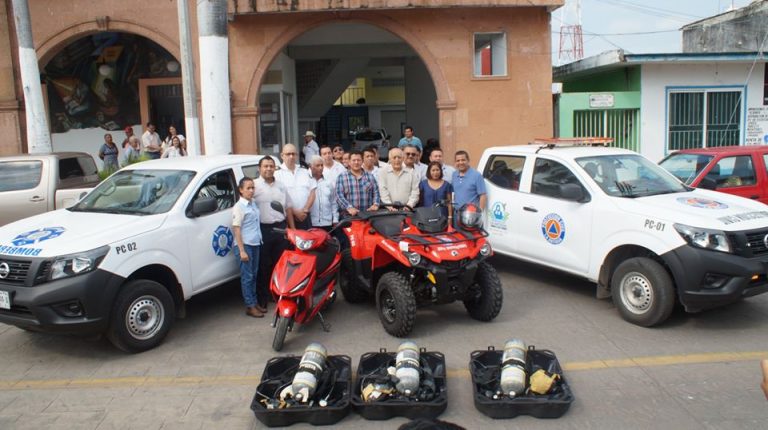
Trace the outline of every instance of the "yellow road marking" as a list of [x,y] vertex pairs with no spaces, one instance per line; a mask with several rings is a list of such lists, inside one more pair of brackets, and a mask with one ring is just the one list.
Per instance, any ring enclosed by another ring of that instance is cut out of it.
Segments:
[[[229,385],[257,385],[260,380],[260,376],[245,376],[225,375],[218,376],[156,377],[151,376],[143,377],[87,378],[36,380],[0,381],[0,390],[17,390],[67,388],[124,387],[181,386],[185,385],[204,386]],[[755,361],[768,358],[768,351],[713,353],[639,357],[611,360],[601,360],[563,363],[564,370],[571,372],[575,371],[600,370],[617,368],[650,367],[677,365]],[[470,378],[470,371],[465,368],[456,368],[447,370],[447,376],[451,378]]]

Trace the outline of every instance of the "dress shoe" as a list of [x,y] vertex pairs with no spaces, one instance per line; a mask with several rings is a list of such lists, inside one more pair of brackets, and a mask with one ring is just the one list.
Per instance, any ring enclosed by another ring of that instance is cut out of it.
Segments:
[[256,310],[261,311],[259,312],[265,313],[267,312],[267,308],[266,306],[262,306],[257,304],[258,305],[254,306]]
[[264,313],[258,310],[257,308],[253,307],[248,307],[246,310],[246,315],[256,318],[260,318],[264,317]]

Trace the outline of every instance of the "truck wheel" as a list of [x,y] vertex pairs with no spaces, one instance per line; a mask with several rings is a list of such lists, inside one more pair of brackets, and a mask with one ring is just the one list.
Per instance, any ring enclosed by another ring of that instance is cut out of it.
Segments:
[[351,255],[351,250],[346,249],[341,252],[341,276],[339,285],[346,301],[350,303],[360,303],[366,301],[368,298],[368,294],[356,281],[354,266],[354,261]]
[[397,337],[405,337],[411,332],[414,324],[416,312],[416,300],[405,276],[398,272],[387,272],[382,275],[378,282],[376,292],[376,305],[379,312],[380,319],[385,330],[390,334]]
[[500,312],[503,302],[503,291],[501,283],[496,270],[488,262],[481,262],[478,267],[475,277],[476,288],[471,288],[469,291],[470,297],[464,300],[465,307],[470,316],[474,319],[487,322],[493,320]]
[[284,342],[289,326],[290,322],[290,318],[279,316],[276,326],[276,330],[273,341],[272,345],[273,351],[279,351],[282,349]]
[[115,301],[110,318],[110,324],[106,334],[109,340],[118,348],[126,352],[133,353],[142,352],[153,348],[160,344],[169,331],[175,319],[175,309],[173,300],[169,292],[159,283],[149,280],[138,279],[130,282],[123,286]]
[[670,316],[675,304],[674,289],[671,277],[662,265],[651,259],[643,257],[629,258],[620,264],[613,273],[611,281],[612,298],[622,317],[627,321],[640,326],[649,327],[656,325],[664,321]]

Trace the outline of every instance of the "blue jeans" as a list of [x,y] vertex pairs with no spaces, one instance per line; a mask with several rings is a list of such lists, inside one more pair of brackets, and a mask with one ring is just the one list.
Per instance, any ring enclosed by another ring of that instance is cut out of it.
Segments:
[[240,266],[241,278],[241,288],[243,297],[246,307],[253,307],[259,304],[256,293],[257,285],[257,277],[259,265],[260,246],[244,245],[245,251],[250,259],[247,261],[240,260],[240,251],[238,246],[234,246],[234,254],[238,261]]

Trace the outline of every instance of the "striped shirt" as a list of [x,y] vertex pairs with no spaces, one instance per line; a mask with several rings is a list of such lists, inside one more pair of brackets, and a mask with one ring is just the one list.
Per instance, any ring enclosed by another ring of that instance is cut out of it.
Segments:
[[363,170],[362,175],[358,178],[350,171],[343,173],[337,178],[336,191],[336,197],[339,209],[345,210],[351,207],[361,210],[365,210],[374,204],[378,205],[380,202],[380,196],[377,182],[374,176]]

